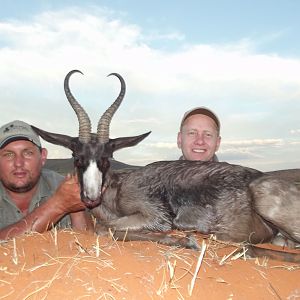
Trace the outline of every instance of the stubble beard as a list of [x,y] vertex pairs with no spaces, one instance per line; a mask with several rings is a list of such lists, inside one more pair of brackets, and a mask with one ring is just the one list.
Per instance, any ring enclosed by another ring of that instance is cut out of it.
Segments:
[[27,192],[31,190],[35,187],[39,180],[39,177],[35,179],[31,178],[30,178],[28,182],[25,183],[21,186],[15,184],[10,182],[7,183],[3,182],[2,183],[6,189],[12,192],[19,193],[23,193]]
[[30,182],[25,185],[21,186],[17,186],[13,184],[10,184],[6,186],[7,189],[13,192],[18,193],[24,193],[29,191],[36,185],[32,182]]

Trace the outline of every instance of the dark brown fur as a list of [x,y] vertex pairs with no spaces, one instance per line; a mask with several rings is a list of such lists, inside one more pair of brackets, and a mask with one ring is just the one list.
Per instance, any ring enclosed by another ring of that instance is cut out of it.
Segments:
[[179,161],[169,161],[167,162],[157,162],[136,170],[112,171],[105,180],[106,189],[102,196],[101,204],[92,211],[102,227],[112,228],[118,231],[166,231],[174,229],[185,230],[192,230],[207,234],[214,234],[218,239],[227,241],[256,243],[269,242],[280,232],[287,238],[300,243],[299,231],[300,225],[298,218],[300,211],[300,191],[293,183],[263,173],[256,170],[226,163]]

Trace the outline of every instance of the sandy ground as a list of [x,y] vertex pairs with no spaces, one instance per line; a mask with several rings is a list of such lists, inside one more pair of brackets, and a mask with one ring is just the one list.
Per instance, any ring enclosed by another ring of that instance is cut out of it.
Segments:
[[[300,299],[300,265],[262,258],[250,259],[244,259],[243,255],[237,258],[239,252],[235,246],[226,244],[209,239],[204,239],[203,252],[184,249],[177,249],[148,242],[117,242],[108,237],[98,237],[94,235],[69,230],[61,231],[53,230],[43,234],[32,233],[0,244],[0,299],[134,299],[276,299]],[[197,236],[198,241],[202,244],[202,238]]]

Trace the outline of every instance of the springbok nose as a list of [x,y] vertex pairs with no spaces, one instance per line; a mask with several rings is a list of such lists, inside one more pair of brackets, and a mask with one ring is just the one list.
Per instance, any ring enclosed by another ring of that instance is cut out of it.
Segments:
[[99,197],[96,199],[90,199],[85,197],[85,198],[82,199],[82,201],[86,207],[90,209],[94,208],[100,204],[101,202],[101,197]]

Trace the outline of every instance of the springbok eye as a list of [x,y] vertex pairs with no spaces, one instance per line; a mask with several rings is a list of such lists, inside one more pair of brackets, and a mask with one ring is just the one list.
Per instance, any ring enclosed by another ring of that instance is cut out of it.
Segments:
[[77,167],[82,167],[83,166],[83,162],[82,158],[81,158],[77,156],[73,156],[74,158],[74,165]]
[[104,172],[108,170],[110,166],[110,163],[108,159],[106,158],[102,158],[100,162],[100,167],[98,164],[99,169],[103,171],[101,172]]

